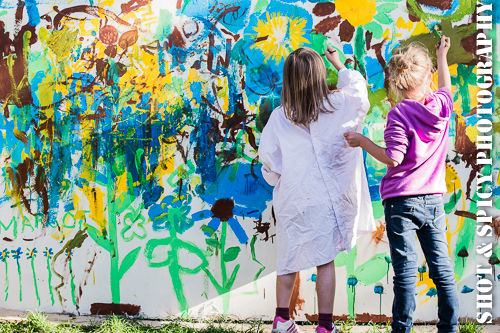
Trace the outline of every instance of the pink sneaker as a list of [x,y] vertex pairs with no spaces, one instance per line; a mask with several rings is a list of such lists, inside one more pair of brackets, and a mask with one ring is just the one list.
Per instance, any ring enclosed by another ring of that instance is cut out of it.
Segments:
[[324,327],[322,326],[318,326],[315,331],[317,333],[338,333],[338,331],[334,323],[333,326],[332,330],[328,330]]
[[273,327],[272,332],[275,333],[302,333],[298,326],[294,321],[293,319],[286,320],[279,316],[275,316],[273,323]]

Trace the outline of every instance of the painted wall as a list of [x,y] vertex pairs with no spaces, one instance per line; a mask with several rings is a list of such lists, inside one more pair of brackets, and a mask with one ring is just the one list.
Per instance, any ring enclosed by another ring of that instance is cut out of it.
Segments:
[[[0,307],[84,314],[112,308],[156,318],[181,313],[200,317],[224,313],[243,318],[273,316],[275,304],[275,224],[272,214],[272,189],[262,178],[257,153],[260,134],[271,112],[279,103],[282,68],[287,53],[303,45],[322,52],[329,43],[337,47],[347,63],[368,78],[371,107],[363,133],[381,145],[386,116],[391,107],[384,84],[384,67],[395,46],[417,40],[432,48],[438,38],[429,31],[438,22],[442,33],[453,39],[449,58],[456,112],[451,120],[446,180],[448,191],[445,196],[450,252],[459,286],[462,316],[476,317],[476,246],[482,240],[475,239],[476,183],[475,143],[478,117],[475,113],[475,25],[471,23],[475,0],[342,0],[330,1],[254,0],[67,0],[0,1],[0,132],[1,162],[0,217]],[[385,167],[366,155],[366,166],[378,230],[362,238],[353,252],[337,256],[337,297],[334,314],[358,314],[361,320],[378,319],[380,313],[391,316],[392,275],[379,186]],[[315,269],[301,272],[292,301],[296,319],[315,318]],[[437,294],[422,255],[420,261],[416,319],[428,321],[437,318]],[[500,233],[498,124],[496,124],[493,160],[495,240]],[[499,250],[496,245],[489,263],[499,272]],[[328,83],[334,84],[338,75],[328,63]],[[498,103],[492,119],[498,120]],[[500,16],[496,5],[495,26]]]

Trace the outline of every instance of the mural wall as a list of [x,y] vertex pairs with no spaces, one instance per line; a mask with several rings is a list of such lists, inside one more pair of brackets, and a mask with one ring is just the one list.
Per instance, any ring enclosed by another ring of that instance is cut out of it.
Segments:
[[[209,316],[224,313],[241,318],[272,317],[275,309],[275,222],[272,212],[272,189],[263,179],[257,154],[260,134],[272,110],[279,104],[284,59],[293,50],[304,45],[322,53],[328,44],[336,47],[349,66],[361,72],[368,79],[371,108],[365,122],[364,134],[382,145],[384,123],[392,102],[387,97],[384,68],[395,46],[418,40],[432,49],[438,38],[432,31],[435,26],[453,42],[449,57],[455,106],[451,123],[446,179],[448,191],[445,196],[450,252],[459,286],[462,316],[476,317],[476,179],[481,166],[476,164],[476,73],[475,43],[477,31],[473,19],[475,0],[338,0],[334,1],[250,0],[0,0],[0,146],[1,150],[0,215],[0,307],[83,314],[112,310],[152,317],[175,315]],[[363,237],[350,253],[337,256],[337,284],[336,315],[356,315],[363,321],[391,315],[392,273],[379,188],[386,167],[366,155],[366,167],[378,230]],[[291,301],[296,319],[315,319],[315,269],[301,272]],[[419,275],[416,319],[428,321],[438,318],[436,290],[422,255]],[[500,234],[498,122],[494,127],[493,173],[495,240]],[[496,244],[489,262],[499,274],[500,248]],[[334,85],[338,74],[328,63],[328,83]],[[494,27],[500,18],[499,6],[495,7]],[[498,121],[499,107],[495,103],[493,120]]]

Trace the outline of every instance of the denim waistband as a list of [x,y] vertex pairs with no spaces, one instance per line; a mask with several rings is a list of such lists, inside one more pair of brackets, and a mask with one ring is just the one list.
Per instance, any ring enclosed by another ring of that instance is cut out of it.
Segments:
[[435,204],[442,202],[443,198],[442,194],[421,194],[417,195],[401,196],[388,198],[383,200],[382,204],[385,205],[386,202],[407,201],[410,201],[418,203]]

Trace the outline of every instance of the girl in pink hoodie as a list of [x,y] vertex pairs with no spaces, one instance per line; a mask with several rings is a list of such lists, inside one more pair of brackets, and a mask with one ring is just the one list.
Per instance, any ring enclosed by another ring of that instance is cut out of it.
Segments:
[[453,110],[453,101],[451,93],[451,80],[446,57],[450,46],[450,39],[443,36],[436,52],[438,65],[438,80],[439,90],[430,91],[432,63],[425,48],[416,43],[397,49],[388,63],[389,80],[391,91],[396,97],[403,98],[388,114],[384,137],[386,148],[380,147],[359,133],[348,132],[344,136],[351,147],[361,147],[378,160],[388,166],[386,175],[382,179],[380,190],[385,212],[386,228],[389,241],[394,274],[393,333],[410,333],[412,328],[412,317],[416,306],[415,293],[417,278],[417,263],[418,257],[415,244],[415,235],[419,238],[429,269],[429,274],[436,286],[438,297],[438,332],[456,332],[459,310],[458,293],[451,260],[448,254],[448,246],[446,232],[447,228],[442,194],[446,193],[445,172],[445,163],[447,148],[449,119]]

